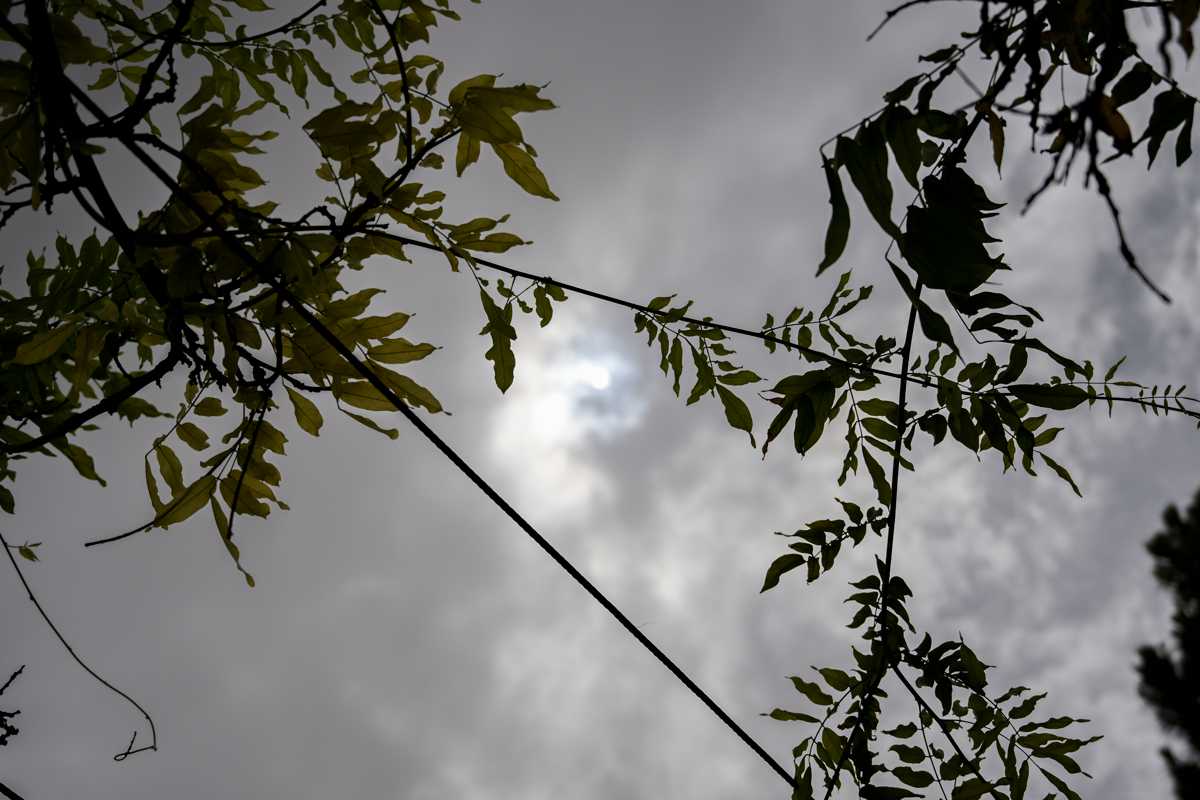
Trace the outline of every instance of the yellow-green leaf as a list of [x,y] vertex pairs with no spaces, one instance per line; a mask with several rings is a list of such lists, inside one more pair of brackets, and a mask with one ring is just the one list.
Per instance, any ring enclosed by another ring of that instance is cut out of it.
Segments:
[[399,430],[392,428],[386,428],[380,425],[370,418],[342,409],[345,414],[361,424],[369,428],[385,435],[392,440],[396,440],[399,436]]
[[153,474],[153,471],[148,458],[144,459],[145,477],[147,487],[148,495],[156,515],[161,514],[165,506],[160,497],[156,480]]
[[376,361],[391,364],[404,363],[421,360],[438,348],[428,343],[414,343],[402,338],[385,340],[368,350],[368,355]]
[[296,420],[300,427],[312,436],[318,436],[323,423],[323,418],[315,404],[305,396],[289,387],[287,391],[294,408]]
[[75,323],[67,323],[50,330],[38,333],[25,342],[18,346],[11,363],[22,365],[30,365],[42,362],[55,354],[65,343],[75,331],[77,327]]
[[208,446],[209,442],[207,433],[202,429],[190,422],[183,422],[178,426],[177,431],[178,437],[196,451],[204,451]]
[[219,399],[215,397],[204,397],[194,408],[195,413],[201,416],[210,417],[220,416],[225,414],[226,410]]
[[176,495],[168,504],[167,510],[154,521],[158,527],[164,528],[187,519],[207,504],[212,496],[216,486],[216,478],[211,475],[205,475],[197,480],[181,493]]
[[463,131],[459,137],[456,153],[456,169],[457,175],[461,177],[466,168],[478,160],[480,153],[480,141],[476,138],[471,136]]
[[161,444],[154,449],[160,471],[166,483],[171,490],[173,495],[177,495],[183,491],[183,475],[181,461],[169,446]]
[[243,575],[248,586],[252,588],[256,585],[253,576],[244,569],[240,562],[240,550],[229,535],[229,523],[226,515],[218,503],[215,496],[209,499],[215,523],[223,543],[238,569]]
[[333,394],[340,401],[360,409],[368,411],[392,411],[396,410],[393,403],[371,384],[366,381],[347,381],[334,387]]
[[752,446],[756,445],[752,431],[752,418],[749,410],[745,403],[735,394],[730,390],[717,383],[715,387],[724,407],[726,418],[730,425],[737,429],[744,430],[750,437]]
[[500,159],[507,175],[530,194],[553,200],[559,199],[551,190],[545,176],[539,169],[531,156],[520,146],[508,143],[490,145]]
[[384,367],[376,366],[375,371],[390,388],[411,404],[422,407],[432,413],[440,413],[443,409],[440,403],[430,390],[416,382],[407,376]]
[[354,336],[361,340],[382,340],[404,327],[412,315],[400,312],[383,316],[373,316],[364,318],[358,321],[354,328]]

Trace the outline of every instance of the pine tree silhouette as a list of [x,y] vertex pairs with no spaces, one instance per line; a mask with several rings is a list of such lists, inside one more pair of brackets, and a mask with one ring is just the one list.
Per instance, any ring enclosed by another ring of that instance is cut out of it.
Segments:
[[1144,646],[1139,649],[1140,694],[1154,710],[1163,726],[1186,742],[1187,752],[1183,757],[1165,746],[1162,752],[1172,776],[1177,797],[1181,800],[1195,800],[1200,797],[1200,491],[1183,516],[1173,504],[1163,513],[1164,529],[1148,540],[1147,547],[1154,560],[1154,574],[1157,580],[1174,595],[1175,605],[1171,645]]

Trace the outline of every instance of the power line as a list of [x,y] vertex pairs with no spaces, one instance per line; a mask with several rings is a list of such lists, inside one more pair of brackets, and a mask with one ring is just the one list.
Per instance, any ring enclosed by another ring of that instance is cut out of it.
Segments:
[[[201,218],[234,254],[265,282],[352,367],[416,427],[421,434],[441,452],[639,642],[791,787],[797,786],[791,774],[762,747],[668,656],[630,621],[628,617],[543,536],[427,424],[381,379],[369,368],[335,335],[274,275],[267,271],[257,259],[187,192],[134,140],[129,132],[120,129],[114,136],[161,182],[183,203]],[[88,111],[100,121],[108,117],[66,74],[60,76],[65,86]],[[31,44],[21,31],[6,20],[0,20],[0,26],[29,51]]]
[[[708,319],[680,316],[676,321],[744,336],[798,351],[809,357],[829,364],[844,366],[859,372],[867,372],[885,377],[908,380],[917,380],[911,377],[905,378],[898,372],[847,360],[820,350],[784,340],[764,332],[727,324]],[[487,259],[471,256],[472,261],[487,268],[572,292],[652,316],[663,317],[669,315],[666,311],[561,281],[548,276],[540,276],[510,267]],[[440,247],[428,242],[384,231],[370,229],[365,233],[401,243],[437,252],[445,252]]]

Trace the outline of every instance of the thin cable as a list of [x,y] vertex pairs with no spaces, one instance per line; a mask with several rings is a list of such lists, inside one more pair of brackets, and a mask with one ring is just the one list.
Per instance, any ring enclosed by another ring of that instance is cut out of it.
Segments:
[[[791,787],[799,788],[791,774],[760,745],[672,660],[630,621],[628,617],[527,521],[426,423],[380,378],[370,369],[299,300],[276,276],[272,274],[234,237],[221,227],[218,221],[189,194],[124,130],[116,135],[117,140],[183,203],[199,216],[230,250],[265,282],[353,368],[415,426],[421,434],[441,452],[639,642]],[[107,116],[78,85],[64,74],[60,78],[73,96],[99,120]],[[29,50],[30,44],[21,31],[5,20],[0,20],[0,27]]]
[[[829,364],[844,366],[852,370],[897,379],[902,378],[898,372],[848,360],[813,348],[786,341],[763,332],[704,319],[683,316],[672,321],[685,323],[744,336],[798,351],[809,357]],[[548,276],[539,276],[489,260],[472,256],[472,260],[477,264],[510,275],[556,287],[656,317],[666,317],[669,312],[554,279]],[[370,229],[362,233],[437,252],[445,252],[442,248],[424,241],[379,230]],[[927,386],[928,382],[910,378]]]

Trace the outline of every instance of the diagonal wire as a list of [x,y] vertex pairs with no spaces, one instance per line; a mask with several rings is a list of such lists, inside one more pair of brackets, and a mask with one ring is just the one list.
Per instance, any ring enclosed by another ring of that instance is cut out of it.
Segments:
[[[857,372],[902,380],[901,372],[850,360],[810,347],[787,341],[766,332],[722,323],[718,321],[687,316],[671,317],[678,322],[721,331],[751,338],[799,352],[811,359],[833,365],[840,365]],[[541,276],[504,265],[498,262],[472,255],[469,259],[476,264],[512,276],[555,287],[655,317],[666,317],[669,312],[546,276]],[[436,252],[444,253],[445,249],[429,242],[372,228],[361,231],[365,235],[373,236]],[[903,379],[928,386],[928,381],[910,376]]]
[[[760,745],[694,681],[652,641],[582,573],[546,539],[481,476],[406,404],[404,400],[368,367],[301,302],[294,293],[262,264],[204,208],[165,171],[127,131],[122,130],[115,134],[118,141],[183,203],[210,227],[226,246],[262,280],[272,286],[281,298],[369,383],[415,426],[420,433],[444,455],[639,642],[791,787],[798,788],[791,774]],[[76,83],[63,73],[61,79],[65,88],[98,120],[107,116]],[[33,46],[20,30],[6,20],[0,19],[0,27],[29,51]]]

